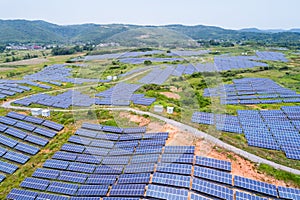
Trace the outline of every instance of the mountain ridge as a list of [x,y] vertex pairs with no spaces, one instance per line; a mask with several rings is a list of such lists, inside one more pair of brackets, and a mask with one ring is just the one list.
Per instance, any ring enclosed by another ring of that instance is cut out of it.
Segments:
[[[137,30],[143,28],[162,29],[168,29],[178,33],[180,35],[184,35],[194,40],[213,40],[236,41],[246,41],[251,40],[261,42],[265,41],[270,42],[283,41],[296,42],[300,42],[300,29],[296,28],[289,31],[291,32],[266,32],[263,30],[252,28],[237,30],[226,29],[214,26],[197,25],[189,26],[178,24],[173,24],[160,26],[146,25],[145,26],[129,24],[98,24],[92,23],[68,25],[59,25],[40,20],[34,20],[32,21],[19,19],[17,20],[0,20],[0,43],[4,44],[11,43],[42,43],[46,44],[73,43],[81,42],[85,43],[89,42],[93,43],[108,42],[106,41],[119,42],[117,41],[112,41],[113,36],[122,33],[124,37],[128,36],[127,31],[132,32],[132,30]],[[154,31],[159,35],[160,35],[159,31]],[[162,34],[166,31],[164,30],[160,33]],[[114,37],[119,39],[121,37]],[[164,39],[169,39],[165,37]]]

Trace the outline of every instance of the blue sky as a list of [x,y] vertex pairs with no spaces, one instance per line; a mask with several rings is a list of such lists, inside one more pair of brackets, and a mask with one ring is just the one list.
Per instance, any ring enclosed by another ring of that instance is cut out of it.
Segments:
[[296,27],[300,29],[300,13],[299,15],[300,4],[300,0],[250,0],[246,1],[240,0],[104,0],[22,0],[0,0],[0,19],[16,19],[43,20],[54,23],[64,25],[71,24],[94,23],[100,24],[119,23],[149,25],[180,24],[193,25],[200,24],[217,26],[234,29],[253,27],[264,29],[287,29]]

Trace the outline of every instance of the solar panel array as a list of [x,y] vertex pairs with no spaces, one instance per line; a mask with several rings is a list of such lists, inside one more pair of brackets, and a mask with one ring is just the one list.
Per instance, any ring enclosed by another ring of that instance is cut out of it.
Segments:
[[10,80],[0,79],[0,99],[3,99],[8,97],[11,96],[31,90],[31,87],[25,86],[26,85],[38,87],[44,89],[51,89],[51,86],[40,84],[34,82],[22,80]]
[[170,62],[181,61],[185,60],[182,58],[178,58],[170,57],[162,58],[148,57],[142,57],[138,58],[123,58],[118,60],[123,63],[134,64],[141,64],[145,62],[146,61],[151,61],[152,63],[165,62]]
[[80,92],[72,90],[69,90],[61,94],[54,96],[46,94],[38,94],[34,95],[18,100],[14,101],[15,104],[23,105],[24,106],[28,106],[32,104],[36,104],[44,106],[59,108],[61,108],[65,109],[71,107],[69,106],[88,107],[95,103],[95,99],[88,96],[88,95],[80,93]]
[[158,50],[151,50],[153,51],[136,52],[132,51],[134,52],[117,53],[110,54],[94,55],[90,55],[85,57],[86,62],[87,61],[96,60],[113,59],[126,58],[134,57],[138,57],[148,55],[162,54],[165,52]]
[[29,160],[31,156],[35,155],[39,152],[41,148],[47,145],[50,139],[56,135],[58,131],[62,130],[64,126],[46,120],[17,113],[13,112],[9,112],[6,116],[0,116],[0,155],[1,159],[0,164],[0,172],[4,173],[0,175],[0,183],[5,179],[5,174],[12,174],[19,168],[18,165],[23,165]]
[[259,57],[256,59],[260,60],[275,61],[288,62],[288,60],[283,53],[277,52],[258,52],[260,51],[256,52],[256,56]]
[[96,94],[97,97],[101,97],[103,98],[96,99],[96,105],[112,105],[125,106],[129,106],[131,101],[135,104],[148,106],[152,104],[156,99],[157,98],[148,98],[143,94],[134,94],[134,92],[138,90],[141,86],[142,85],[136,84],[129,84],[125,83],[121,82],[123,83],[119,83],[115,86],[107,90],[100,93]]
[[[278,192],[276,186],[245,178],[231,175],[231,162],[204,157],[195,156],[195,146],[165,146],[165,141],[168,139],[168,133],[146,133],[145,128],[128,128],[108,127],[100,125],[85,123],[69,140],[53,157],[45,162],[42,168],[38,168],[31,177],[26,178],[20,185],[21,189],[14,189],[8,194],[7,199],[94,199],[140,199],[144,198],[159,199],[186,200],[190,197],[195,200],[202,199],[236,199],[262,199],[273,197],[288,197],[299,194],[298,189],[278,187]],[[175,162],[170,161],[171,156]],[[164,143],[156,143],[163,140]],[[124,143],[128,144],[123,148]]]
[[29,75],[24,76],[24,79],[27,80],[34,81],[45,82],[57,85],[61,85],[60,84],[59,82],[63,82],[76,84],[80,84],[94,82],[92,83],[102,82],[106,82],[107,80],[90,79],[78,78],[72,78],[72,70],[74,69],[66,67],[69,65],[61,64],[56,64],[54,65],[48,66],[44,68],[40,71],[36,73]]
[[167,66],[163,68],[153,68],[152,71],[138,81],[141,83],[148,84],[155,84],[160,85],[162,84],[171,76],[174,69],[174,67],[172,66]]
[[193,50],[188,51],[180,50],[181,51],[172,50],[171,52],[166,54],[168,56],[185,56],[183,57],[188,56],[197,56],[207,54],[211,52],[209,50],[205,50],[191,51]]
[[203,96],[208,97],[220,97],[221,104],[230,104],[234,105],[241,104],[264,104],[287,103],[295,103],[300,102],[300,94],[298,94],[294,91],[284,88],[273,81],[269,79],[263,78],[244,78],[242,79],[237,79],[233,80],[233,84],[223,85],[225,86],[214,88],[208,88],[204,90]]
[[192,122],[203,124],[207,124],[216,125],[217,129],[228,132],[239,133],[237,134],[244,133],[249,146],[253,146],[263,148],[282,151],[286,154],[287,158],[298,160],[300,160],[300,133],[299,135],[300,127],[300,106],[284,106],[279,110],[264,110],[260,111],[256,110],[237,110],[238,116],[222,115],[217,115],[210,113],[195,112],[192,118]]

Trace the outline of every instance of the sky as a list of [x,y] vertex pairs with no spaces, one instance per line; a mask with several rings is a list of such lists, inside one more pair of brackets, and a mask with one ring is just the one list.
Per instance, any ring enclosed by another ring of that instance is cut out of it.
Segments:
[[52,23],[64,25],[90,23],[103,24],[118,23],[127,24],[150,25],[182,24],[187,25],[209,25],[232,29],[237,29],[253,27],[264,29],[281,29],[300,28],[300,16],[299,12],[300,4],[300,0],[250,0],[246,1],[240,0],[104,0],[8,0],[0,0],[0,19],[13,19],[44,20]]

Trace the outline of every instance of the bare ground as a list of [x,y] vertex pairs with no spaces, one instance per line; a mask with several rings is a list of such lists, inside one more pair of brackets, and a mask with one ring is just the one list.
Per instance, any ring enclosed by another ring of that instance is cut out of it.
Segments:
[[169,98],[176,99],[180,99],[181,98],[180,95],[176,94],[177,93],[167,92],[161,92],[159,93]]
[[23,60],[18,61],[5,63],[1,64],[2,66],[17,65],[34,65],[43,63],[48,61],[47,59],[43,58],[35,58],[31,59]]

